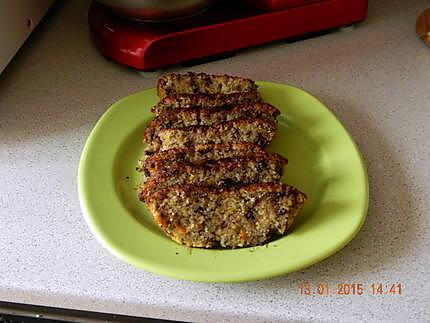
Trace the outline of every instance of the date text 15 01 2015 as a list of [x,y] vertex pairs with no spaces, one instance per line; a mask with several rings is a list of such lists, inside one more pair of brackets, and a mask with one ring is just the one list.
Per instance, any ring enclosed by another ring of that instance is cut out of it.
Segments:
[[300,294],[305,295],[366,295],[402,295],[403,288],[401,283],[391,283],[387,284],[379,283],[366,284],[360,283],[338,283],[335,288],[326,283],[318,283],[314,284],[306,282],[299,284],[299,290]]

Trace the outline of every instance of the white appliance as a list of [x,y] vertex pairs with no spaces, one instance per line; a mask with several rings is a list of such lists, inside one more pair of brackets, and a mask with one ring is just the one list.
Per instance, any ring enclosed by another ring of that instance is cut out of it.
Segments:
[[54,1],[55,0],[0,0],[0,73],[1,73],[40,21]]

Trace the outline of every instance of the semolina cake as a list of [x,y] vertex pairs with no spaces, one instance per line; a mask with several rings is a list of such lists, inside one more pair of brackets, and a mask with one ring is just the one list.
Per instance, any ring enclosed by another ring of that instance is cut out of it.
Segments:
[[159,130],[157,138],[148,146],[147,152],[154,152],[160,150],[164,151],[173,148],[184,148],[204,144],[222,144],[240,142],[245,142],[254,143],[261,146],[266,146],[274,139],[276,132],[276,123],[271,121],[255,118],[249,119],[240,119],[224,122],[211,126],[192,126],[181,128],[171,128]]
[[240,93],[222,94],[209,94],[205,95],[201,94],[183,94],[175,96],[167,96],[163,98],[155,105],[151,108],[151,112],[158,116],[159,115],[177,109],[202,108],[215,109],[225,107],[230,107],[238,105],[258,102],[262,101],[258,92],[238,92]]
[[280,113],[278,109],[271,105],[266,103],[254,103],[250,104],[238,105],[231,109],[226,109],[222,108],[218,109],[199,108],[179,109],[165,113],[153,119],[145,130],[144,137],[145,141],[149,143],[155,138],[161,129],[172,128],[180,128],[189,126],[204,125],[212,125],[227,121],[229,121],[244,118],[259,118],[269,120],[275,122],[277,117]]
[[190,247],[215,248],[232,248],[261,245],[271,240],[275,237],[285,235],[298,213],[302,208],[306,200],[305,194],[294,188],[285,184],[271,183],[259,183],[224,189],[190,185],[177,185],[164,189],[159,190],[145,198],[145,202],[150,210],[155,221],[172,240]]
[[256,154],[268,154],[260,145],[243,142],[241,143],[215,144],[201,145],[185,148],[174,148],[160,152],[158,152],[145,158],[139,159],[138,170],[144,171],[147,176],[149,176],[155,173],[161,168],[166,165],[177,162],[181,162],[185,164],[197,165],[206,163],[206,162],[229,158],[246,157]]
[[180,162],[169,164],[162,168],[147,180],[141,189],[141,194],[146,195],[160,189],[173,185],[192,184],[210,186],[224,187],[261,182],[278,182],[281,178],[283,174],[283,169],[288,161],[283,157],[277,154],[265,154],[263,155],[254,155],[250,157],[230,159],[223,159],[205,164],[199,165],[194,165],[184,164]]
[[257,92],[257,86],[253,80],[237,76],[221,75],[214,75],[203,73],[197,73],[189,72],[184,74],[177,74],[173,73],[165,75],[158,80],[157,85],[157,93],[160,98],[168,96],[184,94],[229,94],[241,92]]
[[212,248],[236,248],[262,245],[278,237],[285,235],[307,199],[306,195],[297,189],[281,182],[287,159],[279,154],[263,150],[275,139],[280,111],[273,105],[263,102],[255,82],[244,77],[198,73],[174,74],[162,76],[157,82],[157,93],[161,100],[151,108],[154,118],[145,129],[143,141],[148,144],[136,169],[144,172],[138,191],[138,198],[147,205],[155,221],[171,240],[189,247]]

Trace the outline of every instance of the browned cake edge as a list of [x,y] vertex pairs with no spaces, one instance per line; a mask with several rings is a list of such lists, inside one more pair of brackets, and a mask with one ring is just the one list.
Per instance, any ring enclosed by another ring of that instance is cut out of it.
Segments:
[[145,158],[140,159],[138,163],[139,167],[138,171],[144,171],[147,176],[154,173],[167,162],[188,162],[196,165],[204,163],[211,160],[218,160],[228,157],[214,158],[201,158],[195,162],[189,162],[188,159],[193,159],[196,155],[214,153],[213,154],[226,152],[232,157],[249,156],[253,154],[269,154],[259,145],[251,143],[241,142],[243,143],[217,144],[197,145],[197,146],[186,148],[174,148],[159,152],[156,153]]
[[[142,201],[145,197],[161,187],[166,180],[176,175],[189,173],[195,173],[199,171],[203,172],[208,170],[212,173],[218,173],[222,171],[230,171],[243,169],[247,168],[250,163],[258,163],[262,162],[267,165],[269,163],[273,162],[277,163],[276,168],[280,178],[282,177],[284,166],[289,162],[286,158],[278,154],[256,154],[251,156],[240,158],[228,158],[200,165],[191,165],[180,162],[170,164],[158,170],[153,176],[149,177],[145,183],[139,187],[139,196]],[[230,185],[232,183],[226,183],[224,186]]]
[[238,187],[230,187],[216,188],[198,185],[189,184],[179,185],[174,185],[158,190],[147,196],[145,202],[150,203],[154,200],[160,200],[166,197],[167,194],[171,191],[181,192],[186,193],[197,192],[208,193],[206,194],[213,193],[219,195],[227,194],[232,194],[238,191],[246,191],[250,192],[255,191],[266,191],[281,192],[285,191],[292,192],[297,192],[294,194],[300,194],[304,199],[308,199],[307,198],[306,194],[302,192],[298,189],[290,185],[282,183],[252,183],[254,184],[249,184]]
[[272,154],[265,152],[263,153],[257,153],[249,156],[243,157],[226,158],[215,161],[212,161],[198,165],[191,165],[186,163],[180,162],[175,162],[167,165],[159,169],[152,177],[154,180],[169,177],[179,173],[183,173],[195,169],[209,169],[215,172],[222,169],[232,170],[252,161],[256,162],[261,161],[265,161],[270,162],[274,161],[279,163],[283,167],[289,163],[287,159],[281,155],[276,153]]
[[162,129],[160,132],[172,130],[178,130],[183,131],[189,133],[194,133],[200,131],[207,130],[211,128],[221,131],[224,129],[238,128],[242,124],[255,124],[256,126],[260,125],[264,125],[269,126],[270,130],[276,131],[277,127],[276,123],[272,121],[256,118],[240,118],[242,119],[237,119],[229,121],[222,122],[218,124],[209,126],[203,125],[194,126],[190,126],[179,128],[170,128]]
[[[277,125],[276,122],[257,118],[244,118],[224,122],[210,126],[190,126],[179,128],[168,128],[160,130],[157,137],[145,148],[145,155],[151,155],[161,150],[163,151],[176,147],[166,147],[160,138],[165,132],[172,131],[179,131],[187,135],[194,143],[188,142],[183,145],[178,145],[178,148],[189,147],[197,145],[216,143],[214,144],[223,144],[235,142],[248,142],[255,143],[261,146],[266,146],[275,138]],[[235,141],[220,141],[219,139],[223,137],[227,131],[231,131],[240,127],[242,125],[251,125],[257,128],[263,128],[267,130],[265,134],[261,133],[257,141],[246,140],[246,138],[239,138]],[[206,143],[202,142],[194,142],[197,135],[211,131],[217,134],[212,141]]]
[[173,83],[176,82],[185,82],[189,83],[190,90],[196,93],[208,94],[197,87],[200,85],[198,83],[202,82],[209,86],[215,81],[228,84],[230,82],[234,82],[241,83],[249,91],[257,91],[257,86],[254,81],[248,78],[237,76],[233,76],[225,74],[221,75],[215,74],[199,73],[190,72],[182,74],[173,73],[167,74],[159,78],[157,82],[157,95],[161,98],[171,95],[175,95],[182,94],[176,92],[174,88],[168,86],[169,81]]
[[152,141],[158,130],[166,128],[164,125],[177,118],[178,115],[186,115],[190,119],[194,119],[197,126],[199,121],[199,108],[190,108],[186,109],[180,108],[173,111],[169,111],[153,118],[146,128],[144,132],[144,136],[143,137],[145,142],[149,143]]
[[278,109],[270,104],[257,102],[257,103],[242,104],[235,106],[231,109],[217,108],[210,109],[206,108],[192,108],[184,109],[182,108],[167,112],[155,117],[146,128],[144,134],[144,139],[148,144],[153,140],[159,130],[171,127],[172,123],[176,122],[185,124],[185,120],[193,122],[193,125],[204,125],[203,122],[214,117],[213,124],[217,123],[216,119],[220,119],[220,122],[225,122],[229,117],[232,118],[236,115],[236,119],[243,118],[249,118],[254,117],[276,121],[276,117],[281,113]]
[[155,105],[151,109],[152,112],[158,115],[174,109],[196,108],[215,108],[224,107],[261,101],[261,97],[257,91],[253,92],[239,92],[226,95],[220,94],[209,94],[205,95],[201,94],[186,94],[174,96],[168,96],[164,97]]

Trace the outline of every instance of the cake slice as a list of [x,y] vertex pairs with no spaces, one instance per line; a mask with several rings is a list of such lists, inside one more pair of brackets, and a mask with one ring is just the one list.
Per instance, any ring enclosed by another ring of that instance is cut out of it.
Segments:
[[172,186],[160,190],[144,198],[155,221],[172,240],[190,247],[217,248],[232,248],[261,245],[279,236],[285,235],[288,229],[303,206],[306,200],[306,195],[295,188],[285,184],[269,183],[258,183],[235,188],[224,189],[203,187],[192,185]]
[[140,159],[138,165],[138,170],[144,171],[147,176],[151,176],[164,166],[172,163],[179,162],[186,164],[197,165],[203,164],[209,161],[216,161],[221,159],[243,157],[248,157],[257,154],[269,154],[262,148],[256,144],[248,143],[230,143],[228,144],[220,144],[200,145],[189,148],[175,148],[153,154],[153,155]]
[[238,105],[231,109],[211,109],[205,108],[201,109],[197,108],[179,109],[160,115],[152,120],[146,129],[144,135],[145,141],[149,143],[155,138],[161,129],[170,128],[180,128],[189,126],[204,125],[210,125],[242,118],[257,118],[266,119],[275,122],[280,112],[276,107],[266,103],[254,103],[250,104]]
[[141,195],[144,196],[150,194],[155,191],[173,185],[191,184],[218,187],[224,187],[261,182],[279,182],[283,174],[283,167],[289,162],[285,158],[277,154],[259,154],[249,157],[230,159],[223,159],[200,165],[191,165],[178,162],[166,165],[158,170],[153,176],[149,177],[145,184],[141,188]]
[[274,139],[276,132],[276,123],[272,121],[255,118],[249,119],[240,119],[228,121],[211,126],[192,126],[181,128],[173,128],[163,129],[159,131],[157,136],[146,150],[146,154],[150,154],[160,150],[165,150],[175,148],[183,148],[205,144],[222,144],[244,142],[253,143],[262,146],[266,146]]
[[177,74],[173,73],[165,75],[158,80],[157,85],[157,95],[161,98],[183,94],[228,94],[242,92],[257,92],[257,86],[254,81],[243,77],[224,75],[214,75],[203,73],[197,73],[189,72],[185,74]]
[[159,115],[176,109],[199,108],[215,109],[223,107],[230,107],[242,104],[252,103],[261,101],[260,94],[256,91],[252,92],[242,92],[227,94],[183,94],[176,96],[168,96],[164,97],[155,105],[150,110],[157,115]]

